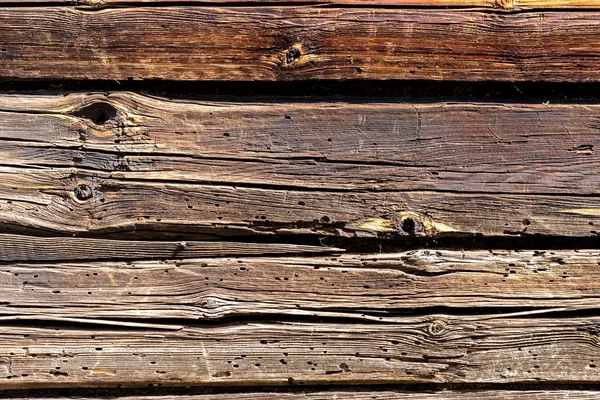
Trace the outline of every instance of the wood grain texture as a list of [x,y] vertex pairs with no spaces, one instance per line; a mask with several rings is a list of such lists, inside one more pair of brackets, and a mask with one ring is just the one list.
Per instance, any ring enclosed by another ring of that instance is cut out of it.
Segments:
[[[599,0],[311,0],[307,1],[293,0],[236,0],[206,0],[201,3],[247,3],[259,5],[275,5],[282,3],[322,4],[333,5],[374,6],[411,7],[433,8],[446,7],[466,7],[512,11],[544,9],[595,9],[600,8]],[[0,0],[0,4],[7,3],[13,6],[50,5],[63,4],[77,6],[83,9],[97,9],[115,6],[152,6],[157,3],[178,5],[198,3],[194,0],[60,0],[51,1],[47,0]]]
[[[90,233],[101,234],[135,230],[139,228],[213,234],[222,236],[237,235],[307,234],[355,237],[433,236],[446,234],[473,233],[488,235],[510,235],[537,234],[575,236],[597,236],[596,224],[600,223],[596,198],[572,196],[452,193],[419,191],[403,192],[342,192],[286,190],[215,185],[150,182],[116,178],[100,173],[85,173],[75,170],[49,170],[0,168],[3,180],[0,185],[0,220],[2,226],[16,226],[66,234]],[[95,197],[84,202],[74,197],[79,187],[90,187]]]
[[426,312],[433,307],[466,308],[477,310],[507,308],[509,312],[533,311],[541,314],[550,312],[592,310],[600,307],[600,251],[536,251],[510,252],[425,250],[391,254],[354,254],[302,257],[209,258],[167,261],[49,263],[6,263],[0,267],[0,319],[37,319],[92,318],[117,320],[130,318],[198,320],[266,315],[276,318],[282,315],[350,318],[367,321],[394,322],[404,312]]
[[547,319],[503,318],[499,315],[459,317],[430,315],[425,317],[415,317],[391,324],[301,323],[251,323],[170,329],[52,328],[4,325],[0,327],[0,353],[4,388],[174,385],[258,385],[444,382],[498,383],[517,382],[596,382],[598,378],[598,327],[600,320],[596,318]]
[[146,229],[216,235],[295,233],[353,236],[432,235],[466,233],[490,235],[540,234],[574,236],[597,236],[600,213],[596,200],[600,179],[595,172],[600,166],[595,150],[600,136],[597,104],[553,104],[349,102],[308,102],[289,99],[276,105],[269,101],[215,102],[166,100],[128,93],[39,96],[0,95],[0,177],[0,225],[64,233],[101,233]]
[[6,234],[0,234],[0,261],[50,261],[63,260],[154,259],[206,257],[213,257],[251,255],[318,253],[342,252],[344,250],[330,247],[278,243],[258,243],[207,241],[140,241],[96,239],[65,237],[36,237]]
[[[596,0],[308,0],[215,0],[205,0],[201,3],[248,3],[260,5],[276,5],[280,3],[323,4],[331,5],[374,6],[411,7],[433,8],[444,7],[466,7],[512,11],[544,9],[600,9],[600,2]],[[52,0],[0,0],[0,4],[8,3],[12,6],[23,6],[55,4],[75,5],[79,7],[95,9],[114,6],[151,6],[157,3],[164,4],[172,4],[176,5],[197,3],[197,0]]]
[[5,7],[0,10],[0,79],[137,79],[268,81],[343,79],[499,80],[600,81],[597,63],[600,53],[600,16],[594,11],[500,13],[471,10],[434,10],[369,8],[334,8],[304,5],[284,7],[274,5],[262,7],[141,7],[94,10],[83,10],[71,7]]
[[[147,397],[152,400],[339,398],[344,399],[479,399],[592,398],[600,395],[591,391],[443,391],[435,393],[350,390],[341,385],[410,384],[518,384],[522,383],[597,384],[600,380],[600,250],[482,251],[426,250],[381,254],[344,253],[343,249],[295,244],[263,243],[265,235],[314,235],[285,241],[316,243],[315,235],[385,238],[474,234],[491,236],[512,235],[598,236],[600,104],[510,103],[288,98],[217,101],[164,99],[123,92],[0,96],[0,390],[65,387],[244,386],[245,394]],[[0,79],[42,79],[268,81],[367,79],[600,81],[600,3],[566,0],[319,0],[304,3],[244,0],[232,4],[106,0],[0,2]],[[342,390],[277,393],[249,392],[248,386],[337,385]],[[148,240],[116,240],[117,234],[135,234]],[[49,236],[8,235],[7,231]],[[237,235],[256,235],[252,243]]]
[[333,99],[329,101],[309,101],[290,98],[221,102],[170,100],[124,92],[105,95],[99,93],[43,96],[0,95],[0,132],[2,164],[6,166],[38,168],[76,168],[110,173],[115,177],[219,184],[281,186],[298,189],[425,190],[537,194],[597,195],[600,180],[594,172],[600,165],[594,152],[600,137],[600,106],[596,104],[552,104],[441,102],[403,102],[393,99],[386,102],[363,99]]
[[[426,392],[420,392],[396,390],[382,390],[372,391],[357,387],[345,390],[310,391],[306,390],[292,393],[280,392],[252,392],[187,395],[126,396],[112,397],[109,399],[126,400],[255,400],[294,400],[298,399],[317,400],[402,400],[456,400],[465,399],[488,400],[504,399],[509,400],[595,400],[600,396],[600,392],[592,390],[466,390],[445,390]],[[66,400],[71,398],[52,397],[54,398],[21,397],[25,400]],[[81,400],[101,400],[109,398],[101,395],[92,397],[76,397]]]

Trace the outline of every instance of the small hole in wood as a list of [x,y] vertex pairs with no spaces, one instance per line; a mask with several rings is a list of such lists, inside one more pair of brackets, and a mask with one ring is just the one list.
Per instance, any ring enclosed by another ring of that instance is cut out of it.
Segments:
[[402,221],[401,225],[401,229],[406,233],[413,235],[415,234],[415,229],[416,225],[414,219],[412,218],[406,218]]
[[79,109],[71,114],[77,117],[84,118],[91,120],[94,124],[98,125],[102,125],[111,120],[115,119],[117,116],[117,111],[115,107],[108,103],[104,102],[96,102]]

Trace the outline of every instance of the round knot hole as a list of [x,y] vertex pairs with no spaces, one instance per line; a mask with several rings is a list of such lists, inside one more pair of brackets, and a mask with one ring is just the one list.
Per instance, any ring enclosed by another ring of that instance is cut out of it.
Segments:
[[446,323],[443,321],[439,320],[435,320],[429,325],[428,330],[429,334],[433,336],[438,336],[442,334],[445,331],[446,327]]
[[286,59],[286,63],[290,64],[292,63],[301,56],[301,50],[295,47],[290,47],[286,53],[285,58]]
[[117,115],[117,109],[109,103],[103,102],[97,102],[88,105],[77,110],[71,113],[76,117],[90,119],[95,125],[102,125],[108,122],[108,121],[116,119]]
[[410,235],[414,235],[415,233],[416,224],[414,219],[409,217],[410,218],[405,218],[401,223],[401,230]]
[[85,184],[79,184],[74,190],[74,194],[77,199],[81,201],[85,201],[93,197],[93,191],[91,187]]

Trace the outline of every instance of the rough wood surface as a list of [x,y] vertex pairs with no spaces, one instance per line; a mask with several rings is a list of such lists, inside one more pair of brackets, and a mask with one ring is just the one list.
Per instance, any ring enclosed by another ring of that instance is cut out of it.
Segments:
[[499,315],[458,317],[443,315],[428,315],[388,324],[306,323],[293,322],[228,324],[223,326],[115,329],[101,326],[88,328],[38,327],[4,325],[0,327],[0,356],[4,388],[70,386],[213,385],[259,385],[443,382],[597,382],[599,372],[596,364],[600,358],[598,346],[598,318],[543,319],[503,318]]
[[[543,9],[595,9],[600,8],[600,2],[596,0],[205,0],[201,3],[247,3],[276,5],[280,3],[322,4],[333,5],[373,6],[414,7],[433,8],[444,7],[468,7],[512,11]],[[115,6],[151,6],[156,3],[176,5],[198,3],[198,0],[55,0],[51,1],[47,0],[0,0],[0,4],[8,3],[14,6],[20,5],[25,6],[31,5],[64,4],[94,9]]]
[[321,253],[342,252],[343,250],[330,247],[277,243],[222,242],[218,241],[144,241],[93,239],[65,237],[36,237],[6,234],[0,234],[0,261],[41,261],[74,260],[129,259],[154,259],[231,256],[277,254]]
[[531,312],[539,314],[551,312],[592,310],[600,307],[600,251],[536,251],[510,252],[426,250],[391,254],[373,254],[300,257],[213,258],[166,261],[52,263],[6,263],[0,267],[0,319],[24,318],[28,319],[97,318],[117,319],[140,318],[215,319],[225,317],[245,317],[254,315],[339,317],[370,321],[393,322],[403,313],[425,312],[434,307],[450,307],[478,309],[511,308],[506,312]]
[[[600,105],[385,99],[169,99],[121,92],[107,93],[0,94],[0,390],[68,387],[216,386],[210,395],[120,397],[125,400],[294,399],[588,399],[600,397],[596,391],[542,390],[600,383],[600,250],[492,251],[424,250],[361,255],[362,237],[512,235],[598,236]],[[268,81],[372,79],[600,82],[600,2],[596,0],[251,0],[232,1],[144,0],[0,0],[0,80],[99,80]],[[418,384],[433,388],[466,388],[474,391],[407,392],[412,386],[389,386],[381,391],[357,385]],[[267,386],[337,385],[334,390],[276,392]],[[322,235],[340,235],[347,250],[314,245]],[[534,387],[523,383],[541,384],[539,391],[474,390],[488,388]],[[243,393],[217,394],[220,386],[238,386]]]
[[550,104],[351,102],[310,102],[288,99],[274,107],[272,102],[211,102],[166,100],[127,93],[38,96],[6,95],[0,96],[0,200],[0,225],[66,233],[96,233],[152,229],[222,235],[290,233],[329,234],[349,236],[467,234],[499,235],[539,234],[573,236],[596,236],[600,213],[597,203],[600,164],[595,153],[600,134],[597,104]]
[[[501,399],[512,400],[560,400],[564,399],[573,400],[595,400],[600,396],[600,392],[593,390],[474,390],[470,391],[448,390],[433,391],[424,393],[420,392],[396,390],[383,390],[371,391],[354,387],[346,390],[316,391],[304,391],[291,393],[281,392],[253,392],[188,395],[158,395],[126,396],[110,397],[110,399],[123,400],[251,400],[288,400],[304,399],[311,400],[343,400],[347,399],[356,400],[456,400],[462,399],[493,400]],[[67,398],[58,398],[22,397],[23,400],[67,400]],[[76,397],[80,400],[101,400],[109,398],[100,395],[92,397]]]
[[[0,168],[3,180],[0,184],[0,197],[6,201],[0,204],[0,222],[6,226],[19,226],[63,233],[108,233],[118,231],[134,231],[138,228],[227,235],[250,234],[307,234],[353,236],[433,236],[443,234],[474,233],[492,235],[540,234],[574,236],[597,236],[596,225],[600,223],[596,197],[537,195],[451,193],[419,191],[401,192],[371,192],[353,191],[332,194],[328,191],[309,191],[259,188],[209,184],[189,184],[140,181],[110,177],[108,173],[86,173],[75,170],[49,170]],[[90,188],[95,197],[80,202],[75,195],[80,187]]]
[[561,12],[552,10],[511,13],[470,10],[436,10],[303,6],[274,6],[259,7],[140,7],[88,10],[71,7],[4,7],[0,9],[0,79],[136,79],[278,81],[332,79],[393,79],[599,81],[600,77],[597,61],[600,56],[600,14],[592,11]]
[[[224,257],[170,261],[40,262],[5,262],[0,268],[0,384],[1,388],[228,385],[365,384],[429,382],[433,383],[500,383],[531,382],[596,383],[600,319],[575,315],[598,308],[600,288],[596,283],[600,251],[477,251],[423,250],[392,254],[334,254],[327,256]],[[61,253],[81,242],[83,249],[97,245],[101,252],[112,241],[71,238],[32,238],[3,235],[2,247],[6,259],[45,253],[54,240],[58,249],[43,257],[62,259]],[[133,254],[154,243],[137,242]],[[569,317],[551,317],[557,312],[570,312]],[[120,241],[114,241],[116,250],[128,248]],[[223,318],[212,322],[195,320]]]

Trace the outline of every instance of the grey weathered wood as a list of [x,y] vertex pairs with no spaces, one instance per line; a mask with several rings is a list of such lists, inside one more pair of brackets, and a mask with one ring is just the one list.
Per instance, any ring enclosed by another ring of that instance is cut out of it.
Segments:
[[[0,79],[108,79],[253,80],[380,79],[594,81],[600,80],[597,59],[600,55],[599,13],[591,11],[554,11],[510,13],[469,10],[443,10],[321,7],[317,6],[273,6],[259,7],[147,7],[113,8],[96,11],[65,7],[4,7],[0,9]],[[512,1],[498,1],[502,6]]]
[[542,318],[503,318],[499,315],[454,317],[443,315],[427,315],[391,324],[299,323],[249,323],[214,326],[181,328],[177,330],[137,329],[119,330],[108,328],[87,329],[22,327],[6,325],[0,327],[0,352],[2,388],[95,386],[200,385],[253,385],[326,384],[434,382],[506,383],[511,382],[597,382],[599,373],[596,364],[600,358],[597,318],[546,319]]
[[479,233],[486,235],[543,234],[573,236],[596,236],[600,213],[596,199],[600,164],[595,154],[600,106],[591,104],[407,103],[298,102],[289,100],[274,107],[272,102],[211,102],[166,100],[126,93],[108,94],[76,94],[68,96],[0,95],[0,157],[0,225],[63,233],[96,233],[146,229],[216,235],[291,233],[330,234],[356,236]]
[[343,317],[369,321],[393,322],[397,320],[397,313],[425,310],[431,307],[451,307],[481,309],[504,307],[519,312],[525,308],[542,314],[551,311],[578,311],[600,308],[600,251],[557,251],[535,252],[422,250],[393,254],[354,254],[295,257],[213,258],[166,261],[47,263],[9,263],[0,267],[0,316],[6,318],[50,319],[73,318],[125,319],[142,318],[215,319],[225,317],[245,317],[254,315]]

